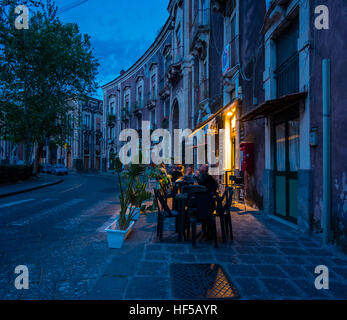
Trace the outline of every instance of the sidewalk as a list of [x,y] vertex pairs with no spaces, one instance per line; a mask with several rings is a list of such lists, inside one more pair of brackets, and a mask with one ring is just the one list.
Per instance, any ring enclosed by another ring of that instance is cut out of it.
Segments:
[[31,191],[43,188],[57,184],[63,182],[63,179],[59,177],[51,175],[39,174],[41,175],[37,178],[38,177],[33,177],[26,181],[19,182],[15,184],[5,185],[0,185],[0,198],[2,198],[14,195]]
[[[141,217],[130,237],[126,240],[122,249],[115,249],[117,257],[109,264],[102,276],[91,290],[88,299],[176,299],[172,292],[172,285],[169,266],[173,263],[199,263],[220,264],[240,294],[240,299],[347,299],[347,257],[334,247],[322,247],[319,241],[303,234],[275,220],[269,219],[257,211],[244,211],[234,208],[232,215],[234,234],[234,241],[224,244],[220,243],[218,248],[214,248],[210,241],[198,241],[196,249],[192,249],[191,242],[177,243],[173,225],[168,218],[164,224],[165,229],[163,242],[156,242],[156,213]],[[316,290],[314,283],[317,276],[314,271],[317,265],[326,265],[329,269],[330,290]]]

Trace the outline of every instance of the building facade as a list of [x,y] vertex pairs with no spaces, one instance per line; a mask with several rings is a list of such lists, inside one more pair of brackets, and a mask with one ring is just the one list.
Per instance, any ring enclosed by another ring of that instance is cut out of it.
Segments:
[[[64,164],[67,168],[74,169],[78,171],[106,171],[106,165],[102,163],[102,155],[103,133],[102,129],[103,113],[103,101],[93,98],[89,98],[85,100],[72,99],[68,102],[71,110],[68,115],[72,130],[70,138],[68,138],[63,146],[57,146],[51,138],[46,137],[40,160],[41,164],[49,163],[50,164]],[[13,143],[0,138],[0,156],[1,164],[24,164],[24,147],[23,143]],[[36,146],[32,146],[29,158],[32,164],[34,160],[35,150]]]
[[[202,144],[209,148],[208,136],[214,135],[217,141],[223,140],[223,153],[215,149],[216,166],[219,170],[216,176],[222,185],[230,184],[230,177],[243,176],[247,204],[264,211],[268,216],[308,233],[315,233],[330,241],[346,242],[347,209],[345,160],[347,150],[340,146],[337,139],[345,140],[346,132],[343,128],[346,119],[343,109],[346,98],[346,81],[343,75],[343,55],[346,45],[343,35],[346,30],[344,19],[347,10],[341,2],[328,0],[323,3],[329,9],[330,29],[318,28],[316,24],[318,5],[308,0],[170,0],[168,8],[170,16],[154,43],[134,65],[111,82],[103,86],[105,136],[104,153],[108,169],[112,167],[110,156],[118,153],[122,144],[117,140],[121,130],[128,127],[140,130],[141,120],[150,120],[151,129],[162,127],[171,130],[188,128],[192,131],[188,147],[193,149],[193,162],[185,163],[196,167],[197,146]],[[332,126],[331,133],[324,143],[331,142],[331,148],[323,147],[323,115]],[[323,103],[331,105],[331,117],[323,112]],[[328,169],[323,163],[330,157],[332,162]],[[323,70],[323,64],[330,67]]]
[[48,152],[55,154],[48,157],[45,160],[52,164],[52,158],[56,158],[56,162],[64,164],[67,168],[71,168],[80,171],[105,171],[105,163],[103,167],[102,153],[103,135],[102,131],[103,111],[103,101],[93,98],[89,98],[86,100],[71,100],[70,103],[71,109],[69,116],[72,126],[72,132],[71,136],[62,147],[58,147],[54,150],[49,151],[49,146],[46,147]]

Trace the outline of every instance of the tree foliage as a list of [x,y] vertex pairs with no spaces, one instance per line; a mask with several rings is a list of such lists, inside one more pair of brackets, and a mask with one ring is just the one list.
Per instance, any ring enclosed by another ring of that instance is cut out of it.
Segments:
[[52,138],[61,146],[71,134],[71,122],[68,118],[68,114],[71,108],[68,101],[75,98],[85,98],[93,93],[97,86],[95,79],[98,67],[98,63],[93,54],[89,36],[80,34],[77,24],[63,24],[56,15],[56,6],[52,1],[48,0],[44,3],[40,1],[21,1],[29,7],[30,13],[29,29],[18,30],[14,27],[16,0],[2,1],[0,8],[0,115],[1,135],[8,140],[15,142],[23,141],[43,145],[45,138]]

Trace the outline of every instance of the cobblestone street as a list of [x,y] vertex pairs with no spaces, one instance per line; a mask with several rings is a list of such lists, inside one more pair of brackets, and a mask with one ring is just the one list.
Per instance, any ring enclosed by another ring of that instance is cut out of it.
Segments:
[[[246,213],[240,212],[233,212],[234,241],[214,248],[211,242],[207,241],[198,242],[197,248],[193,249],[190,242],[176,243],[176,234],[172,232],[174,226],[169,224],[165,234],[167,240],[159,244],[155,239],[155,232],[156,224],[154,215],[142,216],[133,233],[116,255],[88,296],[93,299],[174,299],[171,290],[169,267],[171,263],[213,263],[220,264],[228,274],[231,280],[239,291],[242,299],[347,299],[347,258],[340,252],[331,247],[323,248],[318,240],[314,240],[276,221],[264,217],[259,213]],[[313,284],[316,276],[314,272],[316,265],[325,265],[329,268],[330,282],[330,290],[317,290]]]
[[[141,216],[129,238],[124,244],[122,249],[108,249],[104,227],[112,220],[119,206],[115,198],[116,190],[113,178],[88,175],[70,175],[62,184],[0,200],[1,238],[3,245],[0,252],[0,299],[174,299],[169,269],[171,263],[209,263],[221,265],[239,291],[241,299],[347,299],[347,257],[332,247],[321,248],[319,241],[304,235],[281,223],[265,217],[257,211],[242,211],[234,206],[232,215],[234,234],[234,241],[224,244],[219,240],[219,247],[215,249],[210,241],[199,240],[194,250],[190,241],[178,243],[172,219],[165,221],[164,241],[160,243],[156,239],[156,212]],[[326,265],[329,269],[330,290],[317,290],[314,286],[315,275],[314,270],[317,265]],[[29,270],[29,290],[16,290],[14,286],[15,275],[14,270],[17,265],[26,265]]]

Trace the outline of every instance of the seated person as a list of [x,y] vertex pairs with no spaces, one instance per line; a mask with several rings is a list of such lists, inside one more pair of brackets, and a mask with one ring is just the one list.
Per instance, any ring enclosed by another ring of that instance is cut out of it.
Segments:
[[198,184],[206,187],[208,193],[212,196],[216,194],[218,189],[218,184],[214,177],[209,174],[208,171],[209,168],[207,164],[204,164],[200,166],[199,171]]
[[186,182],[190,183],[194,183],[195,181],[195,176],[194,176],[192,167],[188,167],[186,171],[186,173],[183,179]]
[[184,177],[183,176],[184,168],[182,165],[178,164],[177,164],[175,168],[174,167],[171,174],[172,178],[173,183],[174,182],[180,178]]

